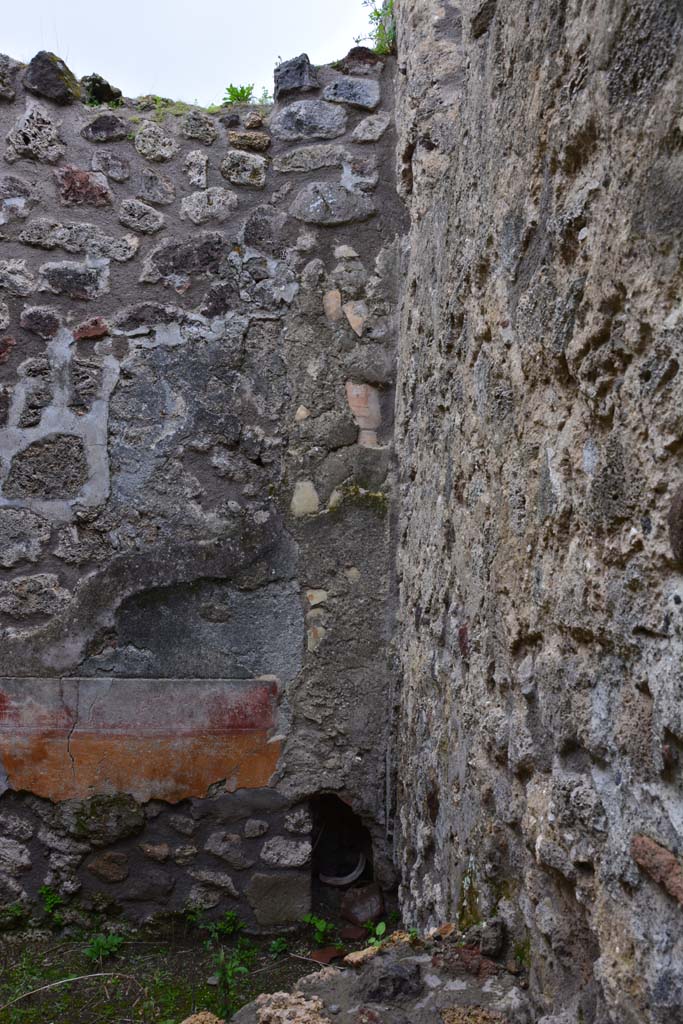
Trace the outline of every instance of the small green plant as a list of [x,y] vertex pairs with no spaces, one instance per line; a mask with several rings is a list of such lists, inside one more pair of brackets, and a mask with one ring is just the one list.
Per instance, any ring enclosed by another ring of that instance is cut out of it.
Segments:
[[526,941],[521,941],[516,943],[513,948],[514,957],[517,964],[520,968],[529,969],[531,962],[531,952],[530,941],[527,937]]
[[92,960],[101,962],[104,960],[114,956],[124,942],[124,937],[111,934],[107,935],[99,933],[92,936],[88,945],[84,951],[85,956]]
[[310,925],[313,931],[313,938],[316,945],[322,946],[331,941],[335,931],[335,927],[331,922],[312,914],[307,914],[303,919],[304,923]]
[[185,919],[188,924],[195,927],[200,927],[204,920],[201,908],[194,906],[187,906],[184,912]]
[[419,939],[419,934],[417,928],[409,928],[408,934],[409,936],[409,940],[411,944],[417,942]]
[[17,927],[27,918],[27,908],[18,901],[3,908],[0,908],[0,930],[6,929],[9,930]]
[[118,109],[124,106],[123,98],[113,99],[104,103],[95,96],[90,95],[84,102],[84,106],[91,108],[95,108],[106,107],[110,109]]
[[235,911],[226,911],[221,918],[214,920],[208,920],[200,908],[190,907],[184,911],[184,917],[188,924],[207,933],[207,938],[204,943],[205,949],[210,950],[226,939],[232,938],[240,933],[246,926]]
[[482,920],[479,904],[479,896],[474,865],[471,857],[462,880],[458,906],[458,927],[461,932],[465,932]]
[[223,106],[226,106],[238,103],[253,103],[254,85],[250,84],[242,86],[235,86],[231,83],[227,88],[223,101]]
[[215,921],[201,922],[199,926],[208,933],[207,947],[218,945],[222,940],[236,936],[245,929],[245,922],[241,920],[236,912],[232,911],[226,911],[222,917]]
[[273,956],[279,956],[287,953],[289,948],[287,940],[283,937],[279,937],[270,942],[269,951]]
[[232,1016],[238,1006],[238,993],[241,982],[248,973],[248,969],[241,960],[235,951],[229,952],[222,948],[216,954],[214,960],[218,982],[219,994],[222,1012],[227,1016]]
[[[226,911],[221,918],[214,921],[207,920],[199,908],[190,908],[185,911],[185,919],[191,924],[206,932],[207,936],[204,942],[204,948],[210,953],[218,983],[218,988],[222,1014],[227,1018],[231,1017],[240,1004],[239,1000],[242,982],[253,964],[257,956],[256,947],[247,939],[238,935],[246,926],[235,911]],[[225,940],[230,940],[229,948],[224,945]]]
[[43,903],[43,908],[46,915],[56,927],[61,927],[64,922],[63,917],[59,909],[64,905],[64,900],[50,885],[42,885],[38,891]]
[[356,37],[355,42],[359,44],[365,41],[370,41],[376,53],[383,55],[391,54],[396,52],[396,29],[394,11],[394,0],[363,0],[363,5],[369,8],[370,31],[369,35]]
[[244,980],[257,957],[257,950],[249,940],[240,937],[235,948],[228,950],[221,946],[214,952],[213,963],[218,979],[219,996],[221,1003],[221,1010],[226,1017],[230,1017],[240,1005],[240,990]]
[[387,925],[385,921],[381,921],[376,925],[371,922],[366,922],[365,927],[369,934],[368,942],[370,946],[380,947],[385,940],[387,929]]

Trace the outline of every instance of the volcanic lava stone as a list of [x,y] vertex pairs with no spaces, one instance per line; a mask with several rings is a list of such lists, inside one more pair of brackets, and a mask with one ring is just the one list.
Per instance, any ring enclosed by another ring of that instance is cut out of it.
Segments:
[[76,78],[64,62],[53,53],[46,51],[40,51],[30,62],[24,75],[23,82],[27,90],[37,95],[47,98],[60,105],[68,105],[81,98],[82,94],[81,88]]

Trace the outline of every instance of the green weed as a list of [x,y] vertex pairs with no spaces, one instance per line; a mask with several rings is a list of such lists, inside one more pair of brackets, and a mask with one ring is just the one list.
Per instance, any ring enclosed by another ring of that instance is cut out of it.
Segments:
[[356,44],[369,41],[376,53],[383,55],[396,53],[396,29],[394,11],[394,0],[363,0],[363,5],[369,8],[370,32],[368,36],[360,36],[355,39]]
[[364,927],[365,927],[369,934],[368,942],[370,946],[379,947],[382,945],[385,940],[387,930],[387,926],[386,922],[382,921],[377,924],[370,922],[366,922]]
[[288,953],[289,945],[286,939],[282,937],[278,937],[271,942],[269,948],[269,952],[274,956],[279,956]]
[[9,930],[17,927],[24,922],[28,914],[26,907],[20,903],[17,902],[0,909],[0,930]]
[[60,909],[64,904],[63,898],[49,885],[42,885],[38,891],[43,903],[43,909],[46,915],[54,926],[61,927],[64,922]]
[[252,103],[254,100],[254,85],[250,84],[241,86],[235,86],[231,83],[227,88],[223,101],[223,105],[226,106],[238,103]]
[[124,937],[111,934],[107,935],[99,933],[92,936],[88,945],[84,951],[84,955],[93,961],[101,962],[104,960],[114,956],[124,942]]
[[316,945],[323,946],[333,938],[335,931],[335,927],[331,922],[312,914],[307,914],[303,919],[303,923],[310,925],[313,931],[313,938]]
[[225,940],[237,936],[246,926],[235,911],[226,911],[221,918],[214,920],[207,920],[201,910],[190,909],[186,911],[185,917],[188,922],[208,934],[203,946],[209,951]]
[[513,948],[514,957],[517,963],[520,968],[528,969],[530,967],[531,959],[531,947],[529,937],[525,941],[516,943]]

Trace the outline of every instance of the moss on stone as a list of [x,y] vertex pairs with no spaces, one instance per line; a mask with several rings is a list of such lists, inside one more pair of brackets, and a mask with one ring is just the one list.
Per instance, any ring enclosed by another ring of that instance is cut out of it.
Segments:
[[498,906],[501,901],[510,899],[514,894],[517,888],[516,884],[510,879],[507,878],[494,881],[491,885],[493,900],[494,912],[497,912]]
[[81,87],[76,77],[65,64],[64,61],[55,54],[49,53],[47,57],[49,61],[55,68],[57,76],[71,94],[76,98],[80,98],[82,94]]
[[356,484],[350,484],[342,487],[343,500],[342,504],[347,501],[352,503],[369,509],[384,517],[388,510],[389,497],[385,492],[377,491],[371,491],[363,488]]
[[470,863],[462,879],[458,904],[458,928],[463,932],[481,922],[482,916],[479,907],[479,894],[475,876],[473,864]]
[[515,960],[519,966],[525,969],[529,969],[531,962],[531,946],[530,939],[528,936],[525,940],[515,943],[513,948],[513,952]]
[[142,828],[145,820],[142,808],[129,794],[96,795],[80,803],[75,813],[72,834],[77,838],[82,838],[99,845],[133,834]]
[[13,930],[23,926],[26,922],[29,915],[28,908],[19,902],[15,902],[5,907],[0,908],[0,932]]
[[179,117],[194,109],[201,109],[183,101],[176,100],[151,94],[136,98],[135,103],[136,110],[149,112],[149,119],[161,124],[167,116]]

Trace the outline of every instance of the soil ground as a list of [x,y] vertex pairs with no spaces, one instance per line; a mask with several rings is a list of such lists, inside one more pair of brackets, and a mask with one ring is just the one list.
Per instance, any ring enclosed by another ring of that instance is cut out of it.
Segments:
[[[85,956],[93,937],[67,938],[48,932],[11,933],[0,938],[0,1021],[4,1024],[178,1024],[197,1010],[209,1010],[221,1017],[226,1014],[219,987],[207,982],[216,973],[215,950],[204,949],[204,936],[194,928],[185,934],[171,935],[162,939],[132,937],[125,940],[116,953],[99,962]],[[263,993],[291,989],[300,977],[317,968],[309,958],[312,948],[310,928],[285,936],[287,952],[270,952],[273,937],[249,937],[256,947],[255,958],[248,974],[239,978],[233,1010]],[[224,948],[229,953],[232,941],[226,940]]]

